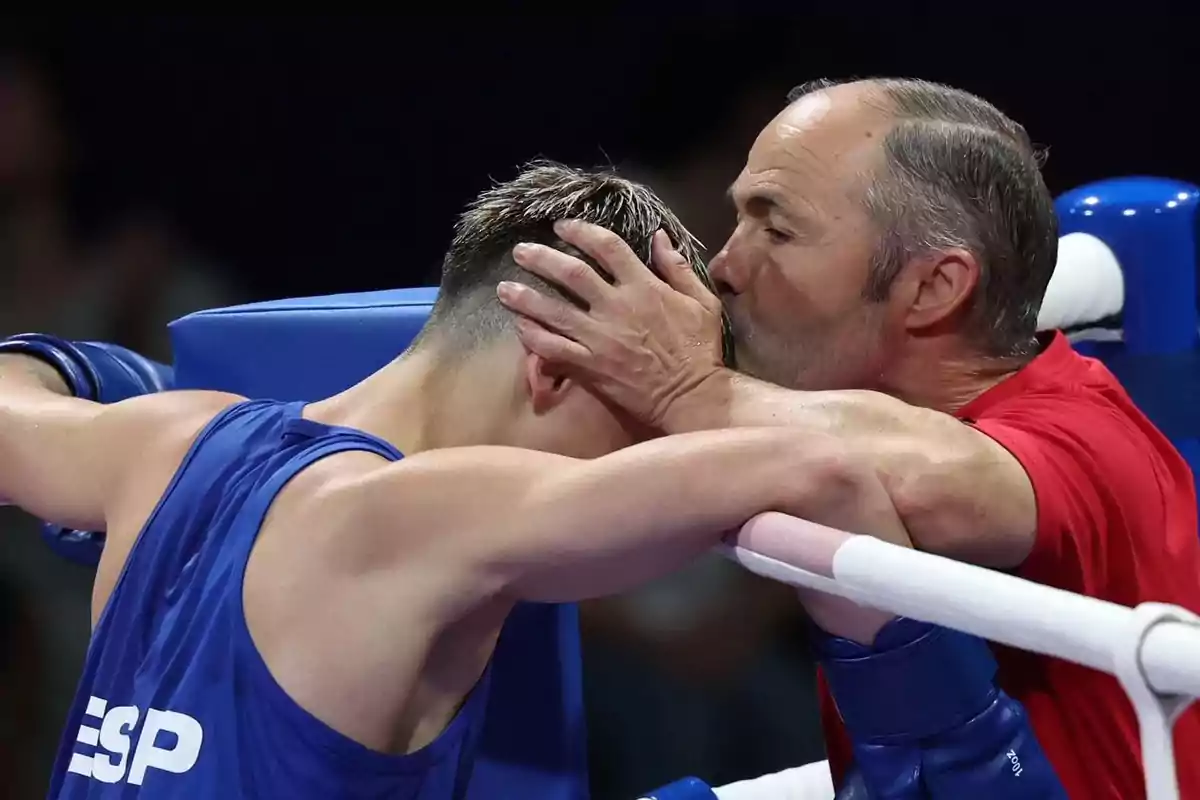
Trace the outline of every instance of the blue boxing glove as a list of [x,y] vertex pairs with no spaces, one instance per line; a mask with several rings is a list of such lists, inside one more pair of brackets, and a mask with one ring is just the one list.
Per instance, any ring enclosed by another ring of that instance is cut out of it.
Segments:
[[52,523],[41,523],[41,535],[44,542],[54,553],[65,560],[91,568],[98,566],[106,540],[105,532],[82,531],[63,527]]
[[717,800],[717,796],[711,787],[696,777],[688,777],[651,791],[638,799],[641,800]]
[[[845,779],[837,789],[834,800],[872,800],[880,795],[873,796],[871,791],[868,787],[862,774],[857,768],[851,768]],[[922,794],[917,796],[926,796]]]
[[[117,345],[92,342],[73,342],[45,334],[27,333],[0,340],[0,353],[14,353],[35,357],[54,367],[75,397],[107,404],[172,388],[174,378],[172,369]],[[59,556],[76,563],[94,567],[99,561],[105,539],[105,533],[78,531],[47,523],[42,528],[43,539]]]
[[91,342],[73,342],[45,334],[29,333],[16,335],[0,341],[0,353],[19,353],[37,358],[53,366],[63,379],[75,397],[106,404],[118,402],[133,397],[169,389],[173,384],[173,371],[170,367],[157,363],[119,345]]
[[870,647],[820,632],[815,638],[821,667],[853,744],[856,771],[840,796],[898,800],[969,797],[973,800],[1008,798],[1065,800],[1066,794],[1033,733],[1023,707],[995,686],[996,664],[986,641],[948,629],[903,618],[888,622]]

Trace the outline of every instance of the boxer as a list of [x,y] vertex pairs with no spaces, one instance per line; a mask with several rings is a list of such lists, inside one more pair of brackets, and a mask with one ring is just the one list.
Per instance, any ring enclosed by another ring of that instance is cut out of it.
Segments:
[[[1061,333],[1037,335],[1038,310],[1056,262],[1057,220],[1036,153],[1024,129],[992,105],[964,91],[917,80],[884,79],[801,87],[759,136],[731,190],[738,225],[711,265],[720,298],[693,279],[665,240],[657,243],[653,263],[669,280],[652,282],[638,256],[604,231],[584,223],[560,224],[557,232],[616,276],[615,284],[598,285],[568,254],[531,245],[515,251],[523,267],[588,301],[586,312],[531,288],[507,283],[497,289],[505,305],[527,317],[518,334],[529,349],[592,380],[596,391],[645,422],[671,433],[771,424],[839,438],[857,463],[882,479],[916,547],[942,555],[1016,573],[1029,580],[1127,605],[1156,600],[1200,612],[1200,558],[1194,489],[1187,464],[1100,363],[1076,354]],[[1143,798],[1137,721],[1117,679],[1060,660],[998,649],[998,683],[1026,706],[1035,731],[1071,797]],[[870,683],[863,679],[921,631],[873,626],[849,634],[850,642],[820,638],[827,746],[838,783],[853,765],[872,773],[877,793],[923,766],[909,758],[885,764],[870,745],[894,709],[886,697],[843,713]],[[733,319],[739,367],[751,374],[735,374],[711,356],[722,304]],[[1200,751],[1200,709],[1192,708],[1174,726],[1178,751]],[[1200,796],[1200,760],[1182,758],[1176,767],[1183,796]],[[824,629],[833,623],[826,600],[810,595],[807,606]],[[857,664],[859,677],[847,683],[847,664]]]
[[[525,350],[513,333],[512,315],[494,300],[495,282],[518,274],[509,252],[516,241],[531,240],[577,254],[553,233],[551,221],[567,215],[606,225],[644,253],[655,231],[664,228],[703,274],[695,242],[671,212],[646,187],[612,176],[541,163],[480,196],[460,219],[444,262],[440,296],[428,324],[409,351],[344,393],[310,404],[252,400],[218,392],[168,391],[170,371],[120,347],[27,333],[0,342],[0,495],[53,524],[107,533],[95,583],[92,642],[49,789],[55,799],[128,797],[459,798],[465,794],[489,683],[487,666],[502,623],[516,601],[572,601],[620,591],[678,567],[758,512],[777,510],[803,515],[833,487],[848,497],[835,443],[824,446],[799,432],[747,428],[644,441],[652,432],[593,393],[586,383]],[[900,541],[899,520],[880,485],[866,476],[852,494],[858,525]]]

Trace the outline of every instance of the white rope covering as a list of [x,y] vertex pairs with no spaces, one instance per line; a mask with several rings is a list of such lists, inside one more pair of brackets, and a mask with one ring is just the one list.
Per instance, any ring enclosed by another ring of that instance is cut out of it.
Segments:
[[1037,584],[1011,576],[779,514],[763,514],[750,522],[720,549],[725,556],[753,572],[781,582],[844,597],[863,605],[974,634],[992,641],[1071,661],[1118,676],[1138,711],[1149,800],[1176,800],[1178,792],[1170,732],[1176,717],[1200,692],[1200,618],[1181,608],[1148,603],[1135,609]]
[[832,800],[835,795],[831,773],[827,761],[822,761],[715,788],[713,792],[719,800]]

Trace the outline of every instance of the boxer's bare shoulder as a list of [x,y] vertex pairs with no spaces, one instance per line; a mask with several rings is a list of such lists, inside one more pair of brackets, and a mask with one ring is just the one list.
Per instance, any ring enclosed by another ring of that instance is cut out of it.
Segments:
[[[487,462],[452,472],[437,469],[447,458],[416,456],[392,465],[381,457],[361,450],[324,457],[298,474],[279,492],[261,527],[244,576],[243,597],[247,624],[256,647],[278,683],[304,709],[345,735],[377,751],[403,753],[420,748],[440,735],[482,673],[511,602],[499,596],[498,584],[485,585],[484,549],[471,541],[478,528],[435,511],[461,503],[456,487],[475,483],[480,514],[490,515],[500,531],[507,523],[497,516],[490,485],[478,485],[478,479],[492,472]],[[556,456],[512,451],[509,494],[520,492],[541,460],[571,461]],[[380,496],[391,488],[397,495],[389,501]]]
[[[199,433],[218,414],[226,408],[245,399],[237,395],[210,391],[177,391],[140,396],[112,405],[85,404],[96,410],[86,438],[78,444],[78,452],[95,463],[94,471],[104,470],[108,474],[104,509],[106,540],[93,591],[93,618],[98,617],[146,521],[160,500]],[[70,398],[62,398],[73,403],[82,403]]]
[[7,369],[0,371],[0,496],[45,520],[70,528],[107,531],[106,545],[97,574],[93,599],[94,616],[103,607],[136,537],[200,430],[222,409],[244,398],[217,392],[184,391],[145,395],[107,406],[56,392],[55,376],[36,362],[19,356],[6,362]]
[[[799,446],[791,430],[746,428],[681,435],[644,443],[592,461],[500,446],[430,450],[393,463],[362,451],[331,456],[303,470],[279,493],[261,528],[246,571],[243,593],[247,623],[256,646],[277,681],[294,700],[328,725],[372,748],[402,752],[426,744],[443,729],[488,662],[505,615],[515,601],[568,602],[624,590],[681,566],[713,546],[722,534],[764,510],[799,512],[810,494],[824,491],[819,480],[835,475],[836,459],[822,460]],[[830,469],[808,469],[817,461]]]

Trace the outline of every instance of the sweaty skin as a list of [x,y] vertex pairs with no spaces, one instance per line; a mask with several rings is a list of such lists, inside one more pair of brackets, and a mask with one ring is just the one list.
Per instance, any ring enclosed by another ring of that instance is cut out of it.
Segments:
[[[1008,568],[1021,564],[1033,547],[1037,526],[1034,492],[1022,465],[993,439],[950,416],[969,401],[1016,372],[1022,364],[1009,359],[982,359],[956,328],[979,281],[979,261],[963,248],[950,248],[908,262],[882,301],[869,300],[863,293],[880,234],[861,200],[881,156],[880,143],[895,121],[867,82],[810,94],[781,111],[759,134],[730,192],[738,224],[710,265],[719,298],[688,273],[664,236],[655,240],[654,262],[663,276],[661,280],[613,233],[583,222],[567,221],[556,228],[562,238],[604,266],[617,280],[609,286],[569,254],[543,247],[518,247],[513,255],[526,270],[588,300],[588,310],[578,309],[517,282],[498,286],[500,302],[526,318],[517,331],[526,347],[548,360],[580,371],[607,397],[645,423],[671,433],[739,426],[779,425],[809,430],[815,438],[837,436],[849,453],[880,475],[918,548],[986,566]],[[725,368],[715,347],[722,304],[733,322],[739,372]]]
[[[412,453],[398,463],[356,451],[327,457],[300,473],[279,493],[264,522],[248,564],[243,590],[248,627],[273,676],[297,703],[336,730],[373,749],[393,753],[411,752],[437,738],[480,676],[492,652],[502,622],[516,601],[564,602],[620,592],[679,567],[760,512],[779,511],[901,540],[904,527],[875,476],[853,471],[835,443],[815,444],[810,435],[774,428],[744,428],[660,438],[591,461],[508,447],[460,447]],[[0,357],[0,493],[43,519],[81,529],[106,529],[109,537],[94,585],[93,620],[99,617],[140,531],[197,434],[218,412],[243,398],[223,393],[182,391],[146,396],[106,406],[68,397],[23,355]],[[305,411],[319,421],[340,425],[337,405],[316,403]]]
[[[775,425],[808,434],[813,444],[835,438],[843,456],[877,475],[888,491],[918,548],[986,566],[1008,568],[1020,564],[1031,550],[1036,534],[1036,504],[1027,474],[1013,456],[991,438],[939,410],[918,406],[875,390],[794,391],[724,368],[719,357],[720,301],[688,273],[665,240],[657,238],[655,259],[666,279],[657,279],[627,246],[605,229],[585,223],[559,225],[560,236],[605,265],[618,279],[612,286],[582,274],[571,255],[537,247],[519,250],[516,257],[527,269],[588,299],[587,313],[518,284],[506,283],[497,290],[502,303],[527,317],[517,330],[526,347],[550,361],[568,364],[584,373],[612,401],[645,422],[671,433],[748,426]],[[823,357],[812,357],[803,368],[826,374],[829,369],[845,369],[844,362],[829,368]],[[851,349],[861,357],[873,344]],[[842,338],[840,322],[831,336]]]
[[[570,292],[590,291],[587,310],[569,309],[533,287],[509,281],[497,288],[502,303],[527,319],[518,329],[523,345],[552,363],[567,364],[616,405],[670,433],[734,426],[779,425],[842,441],[845,457],[874,472],[886,488],[916,547],[951,558],[1000,569],[1052,586],[1129,605],[1150,601],[1195,605],[1195,495],[1185,461],[1131,402],[1105,367],[1075,354],[1062,334],[1035,336],[1033,311],[1053,267],[1055,237],[1053,205],[1028,138],[1017,124],[981,100],[948,88],[901,80],[907,107],[880,82],[864,81],[818,91],[830,104],[823,113],[807,98],[781,111],[761,132],[730,192],[738,218],[733,233],[709,265],[720,299],[684,274],[680,258],[660,239],[653,260],[661,281],[607,230],[576,221],[558,226],[560,236],[618,278],[613,285],[578,287],[586,279],[572,255],[523,248],[513,255],[527,271]],[[1001,686],[1024,704],[1063,781],[1078,796],[1137,796],[1136,722],[1117,682],[1061,661],[1000,650]],[[906,187],[871,181],[873,175],[903,176],[907,171],[928,188],[942,178],[963,183],[941,187],[967,204],[980,200],[976,180],[996,181],[997,201],[982,210],[1007,229],[1002,247],[1021,251],[1006,267],[1025,289],[1011,292],[1007,305],[987,296],[982,247],[921,246],[921,239],[939,233],[904,205]],[[732,319],[739,375],[713,355],[722,301]],[[836,772],[851,759],[836,709],[825,706],[827,748]],[[968,177],[938,168],[925,156],[940,148],[941,158],[973,166]],[[1022,204],[1019,227],[1000,210],[1000,197]],[[1177,724],[1179,735],[1195,742],[1195,717]],[[1002,155],[1008,167],[980,172],[990,155]],[[1021,331],[998,338],[995,331],[1021,318]],[[935,106],[951,101],[973,111],[946,113]],[[826,631],[860,637],[821,620]],[[893,132],[891,163],[882,145]],[[871,272],[876,262],[895,274]]]

